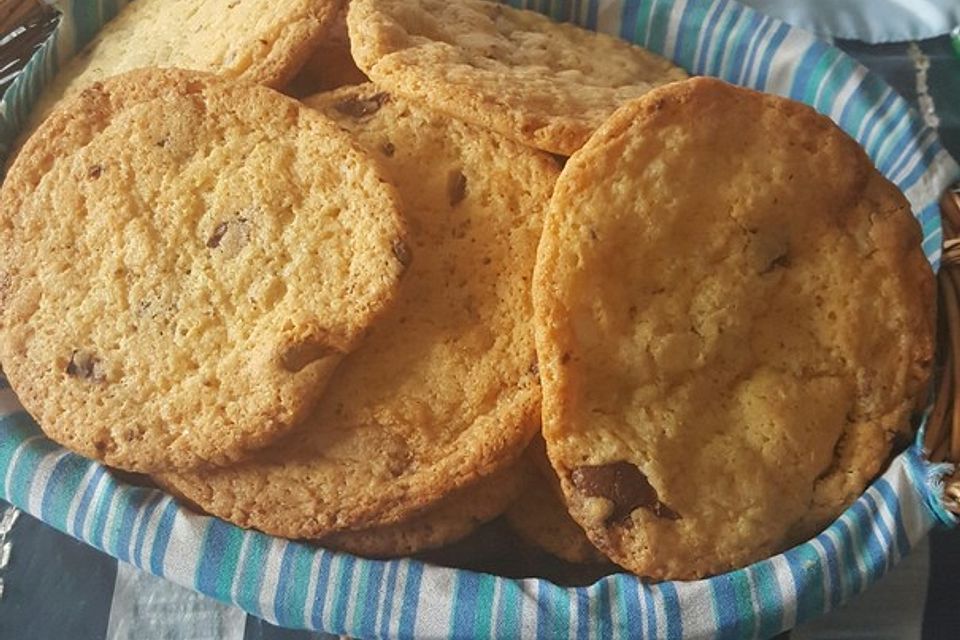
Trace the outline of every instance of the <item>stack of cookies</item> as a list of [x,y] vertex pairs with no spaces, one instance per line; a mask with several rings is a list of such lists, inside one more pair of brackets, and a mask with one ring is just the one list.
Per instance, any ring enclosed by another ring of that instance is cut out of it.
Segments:
[[270,4],[253,0],[136,0],[66,67],[43,99],[0,192],[0,360],[17,395],[49,436],[66,447],[117,468],[145,474],[195,508],[246,527],[365,556],[399,557],[450,544],[501,515],[521,539],[571,563],[615,563],[636,574],[660,579],[695,578],[747,564],[815,534],[861,493],[908,431],[932,365],[933,281],[908,204],[851,139],[806,106],[686,74],[662,58],[618,40],[485,0],[313,0]]

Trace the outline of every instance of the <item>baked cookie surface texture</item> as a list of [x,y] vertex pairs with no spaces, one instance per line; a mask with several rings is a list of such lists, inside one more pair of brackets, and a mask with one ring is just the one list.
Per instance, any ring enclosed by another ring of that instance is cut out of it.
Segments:
[[513,464],[538,428],[540,401],[533,333],[531,279],[544,214],[558,173],[554,159],[490,133],[407,103],[369,84],[307,99],[308,103],[336,120],[381,159],[399,190],[408,219],[411,262],[392,309],[373,327],[362,347],[345,360],[312,417],[285,441],[258,454],[256,461],[229,468],[174,476],[168,481],[207,511],[245,526],[287,537],[317,538],[345,529],[367,528],[410,519],[453,491]]
[[876,171],[860,147],[829,120],[798,103],[704,78],[665,86],[622,108],[567,162],[551,203],[535,275],[538,348],[544,391],[544,436],[571,513],[594,543],[615,562],[637,574],[659,579],[687,579],[725,571],[769,556],[820,531],[861,493],[887,460],[894,441],[909,434],[909,417],[926,385],[933,355],[934,279],[921,248],[921,233],[904,197]]
[[173,70],[135,71],[88,88],[42,125],[14,162],[0,192],[0,358],[15,392],[51,438],[87,456],[132,471],[148,472],[231,462],[282,434],[307,415],[335,366],[392,298],[409,257],[397,195],[373,160],[333,123],[293,100],[264,87],[231,83],[209,74]]
[[352,0],[347,19],[356,64],[376,83],[388,90],[542,150],[567,155],[578,149],[617,107],[659,85],[686,78],[686,73],[665,59],[619,39],[558,22],[540,14],[482,0]]

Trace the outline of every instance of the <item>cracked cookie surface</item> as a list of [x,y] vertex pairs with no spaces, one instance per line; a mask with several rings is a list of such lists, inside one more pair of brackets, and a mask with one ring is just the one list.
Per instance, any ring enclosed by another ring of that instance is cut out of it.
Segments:
[[393,92],[534,147],[567,156],[581,146],[593,131],[619,106],[662,84],[686,78],[686,73],[666,59],[616,38],[554,21],[544,15],[482,0],[352,0],[347,17],[356,64],[376,83]]
[[859,146],[826,118],[800,104],[705,78],[662,87],[618,111],[565,167],[550,207],[535,277],[538,347],[544,390],[544,435],[571,513],[608,557],[634,573],[660,579],[688,579],[725,571],[771,555],[818,532],[858,496],[888,458],[893,442],[909,434],[909,419],[928,378],[933,354],[934,280],[921,248],[921,232],[902,194],[876,171]]
[[538,426],[540,397],[533,332],[531,281],[542,222],[559,171],[555,159],[489,132],[405,102],[370,84],[316,96],[306,102],[337,121],[378,157],[401,194],[407,216],[412,260],[390,311],[374,326],[361,347],[344,361],[314,414],[282,443],[258,453],[257,459],[228,468],[170,476],[164,480],[208,511],[242,525],[285,537],[319,538],[337,531],[385,525],[414,517],[451,492],[514,463]]
[[231,462],[288,430],[308,412],[336,364],[393,296],[408,257],[396,254],[405,237],[397,196],[372,159],[333,123],[295,101],[262,86],[235,84],[201,72],[157,70],[132,72],[86,89],[30,138],[10,170],[0,192],[0,325],[0,358],[15,392],[51,438],[85,455],[128,470],[144,472]]

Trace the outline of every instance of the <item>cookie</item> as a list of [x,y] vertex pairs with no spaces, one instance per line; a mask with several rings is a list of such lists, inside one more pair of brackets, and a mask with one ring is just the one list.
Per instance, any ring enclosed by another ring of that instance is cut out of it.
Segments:
[[352,0],[348,20],[354,56],[363,72],[385,89],[539,149],[570,156],[621,105],[659,85],[686,78],[686,74],[662,57],[613,37],[553,21],[540,14],[482,0]]
[[107,23],[97,36],[64,67],[44,93],[31,119],[34,128],[63,98],[74,95],[90,84],[130,70],[148,67],[173,67],[212,72],[228,77],[278,88],[284,86],[299,70],[340,8],[343,0],[293,0],[271,3],[254,0],[137,0],[126,5],[113,20]]
[[28,142],[12,166],[0,192],[0,359],[18,397],[52,439],[82,454],[131,471],[148,472],[232,462],[290,429],[307,414],[336,364],[391,299],[410,256],[396,192],[370,157],[328,119],[271,89],[226,81],[210,74],[173,70],[142,70],[93,85],[55,113]]
[[392,524],[363,530],[339,532],[318,541],[323,546],[365,557],[384,558],[407,556],[453,543],[467,536],[479,526],[501,515],[519,495],[524,475],[518,465],[497,472],[493,475],[453,492],[442,499],[428,511],[411,519]]
[[934,325],[934,279],[921,248],[921,232],[903,195],[878,173],[860,147],[829,120],[798,103],[704,78],[665,86],[620,109],[565,166],[548,214],[535,277],[536,324],[544,393],[544,436],[571,513],[605,555],[632,572],[658,579],[689,579],[722,572],[767,557],[817,533],[858,496],[887,460],[894,442],[910,432],[909,416],[930,374]]
[[358,68],[352,57],[346,22],[346,4],[338,13],[317,46],[311,52],[300,71],[284,91],[296,97],[306,97],[322,91],[329,91],[342,87],[363,84],[369,82],[369,78]]
[[320,538],[339,530],[367,528],[409,519],[449,493],[512,464],[521,454],[539,425],[540,392],[532,324],[531,278],[543,217],[559,171],[554,159],[488,132],[417,107],[369,85],[318,96],[306,102],[332,118],[380,158],[404,201],[413,258],[394,305],[368,335],[362,347],[345,359],[314,415],[285,442],[259,453],[256,460],[229,468],[176,475],[168,481],[206,510],[240,525],[284,537]]
[[504,515],[511,528],[522,539],[556,557],[574,564],[598,564],[607,562],[606,558],[592,545],[580,527],[570,516],[563,501],[559,480],[547,460],[544,443],[541,438],[536,438],[526,452],[520,466],[523,477],[523,489]]

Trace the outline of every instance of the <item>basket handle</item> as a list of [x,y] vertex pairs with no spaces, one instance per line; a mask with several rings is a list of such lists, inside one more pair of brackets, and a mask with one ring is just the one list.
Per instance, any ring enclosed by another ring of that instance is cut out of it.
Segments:
[[59,14],[54,7],[41,0],[0,0],[0,97],[19,73],[39,46],[44,43],[59,21]]
[[[928,422],[924,446],[932,461],[960,463],[960,383],[960,236],[960,185],[944,194],[941,204],[944,238],[944,246],[941,269],[938,278],[941,353],[940,362],[940,379],[938,385],[935,404]],[[957,469],[945,482],[944,503],[947,509],[960,517],[960,464]]]

